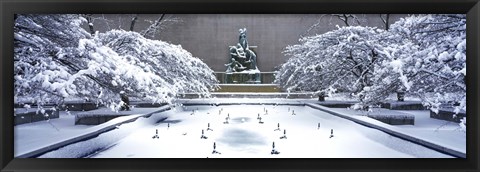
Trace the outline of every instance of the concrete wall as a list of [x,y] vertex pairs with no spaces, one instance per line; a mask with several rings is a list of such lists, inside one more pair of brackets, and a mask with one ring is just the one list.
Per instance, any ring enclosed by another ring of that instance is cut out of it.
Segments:
[[[319,34],[336,29],[335,25],[344,26],[344,23],[336,17],[330,15],[316,14],[174,14],[172,15],[166,15],[164,19],[177,18],[181,20],[180,22],[168,25],[154,38],[175,44],[180,44],[183,48],[192,53],[192,55],[201,59],[211,67],[215,72],[224,72],[226,69],[225,64],[229,62],[228,46],[235,45],[238,43],[238,30],[241,28],[247,28],[247,39],[250,46],[258,46],[255,50],[257,53],[257,63],[260,71],[265,72],[275,71],[275,67],[285,62],[288,59],[282,53],[286,46],[298,43],[298,39],[303,35],[312,35]],[[109,24],[103,20],[95,20],[95,30],[103,31],[107,29],[118,28],[128,30],[129,28],[132,15],[127,14],[119,15],[96,15],[108,18],[110,22]],[[383,28],[383,24],[378,14],[370,14],[366,15],[358,15],[361,20],[361,25],[376,26]],[[138,21],[135,27],[135,31],[140,31],[146,28],[150,24],[144,20],[156,20],[160,15],[158,14],[138,14]],[[401,15],[394,15],[389,18],[391,23],[397,20]],[[316,23],[321,23],[312,28]]]
[[[273,71],[274,67],[286,61],[287,58],[281,53],[287,45],[295,44],[302,33],[308,29],[308,27],[314,24],[319,16],[315,15],[276,15],[272,14],[262,15],[246,14],[248,15],[216,14],[210,15],[179,15],[185,22],[181,25],[176,25],[165,30],[161,35],[162,40],[169,41],[175,44],[180,44],[194,55],[202,59],[215,71],[226,71],[224,64],[229,63],[228,46],[235,45],[238,43],[238,30],[241,28],[247,28],[247,39],[250,46],[258,46],[255,50],[257,53],[257,65],[260,71]],[[323,27],[329,27],[325,24]]]

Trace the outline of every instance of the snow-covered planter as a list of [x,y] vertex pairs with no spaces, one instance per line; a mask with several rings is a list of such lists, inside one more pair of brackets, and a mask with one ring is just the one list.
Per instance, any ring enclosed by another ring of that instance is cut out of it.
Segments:
[[166,105],[168,104],[166,103],[159,103],[143,102],[131,102],[131,105],[136,108],[144,108],[159,107]]
[[412,115],[405,114],[399,115],[390,115],[374,114],[370,114],[366,116],[391,125],[414,125],[415,123],[415,117]]
[[443,120],[450,121],[458,123],[461,123],[464,118],[466,118],[466,112],[464,111],[458,112],[460,113],[455,113],[454,108],[440,108],[436,111],[430,110],[430,117],[433,118]]
[[423,105],[422,102],[418,101],[386,101],[381,104],[381,107],[384,108],[392,110],[427,110],[428,108]]
[[56,108],[42,107],[41,109],[35,108],[15,108],[14,111],[14,117],[15,125],[19,125],[22,124],[35,122],[48,120],[50,119],[59,118],[59,112]]
[[76,116],[75,119],[75,125],[96,125],[104,123],[113,119],[122,116],[126,116],[124,115],[114,115],[110,116],[106,116],[88,117],[84,117],[80,118]]
[[356,114],[361,116],[365,116],[391,125],[414,125],[415,123],[415,116],[411,114],[408,114],[404,113],[381,108],[369,108],[369,110],[368,111],[360,110],[356,110]]
[[325,101],[321,102],[318,102],[317,104],[331,108],[349,108],[353,106],[358,102],[355,101]]
[[98,109],[101,105],[91,102],[68,102],[60,106],[60,110],[77,111],[88,111]]

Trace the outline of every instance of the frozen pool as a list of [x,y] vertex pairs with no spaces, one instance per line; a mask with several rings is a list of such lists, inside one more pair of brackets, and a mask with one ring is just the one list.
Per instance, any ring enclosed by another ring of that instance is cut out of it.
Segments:
[[[121,126],[117,129],[103,134],[93,139],[77,143],[43,155],[40,157],[71,157],[64,155],[74,153],[93,158],[213,158],[337,158],[407,158],[411,157],[432,158],[449,158],[450,156],[392,136],[378,130],[366,127],[345,119],[305,106],[244,105],[222,105],[220,106],[184,106],[127,124]],[[280,154],[271,154],[273,142],[275,143],[275,149]],[[212,153],[214,149],[214,143],[219,153]],[[206,138],[202,139],[202,130]],[[259,123],[258,115],[263,123]],[[230,117],[226,125],[226,117]],[[154,136],[158,130],[158,138]],[[166,117],[168,117],[165,121],[160,121]],[[280,138],[286,135],[286,139]]]

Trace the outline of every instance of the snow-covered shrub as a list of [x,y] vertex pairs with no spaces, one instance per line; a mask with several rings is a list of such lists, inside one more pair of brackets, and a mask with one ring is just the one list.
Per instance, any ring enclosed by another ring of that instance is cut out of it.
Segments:
[[157,103],[162,102],[171,103],[178,93],[193,92],[206,95],[214,88],[217,81],[211,69],[199,59],[194,57],[188,52],[179,46],[166,43],[161,41],[146,39],[138,33],[118,30],[114,30],[103,33],[97,33],[93,37],[79,26],[85,20],[77,15],[21,15],[16,19],[15,32],[15,99],[27,98],[31,101],[41,104],[45,102],[53,102],[58,103],[67,97],[84,97],[92,101],[104,104],[115,110],[118,105],[120,91],[125,91],[128,96]]

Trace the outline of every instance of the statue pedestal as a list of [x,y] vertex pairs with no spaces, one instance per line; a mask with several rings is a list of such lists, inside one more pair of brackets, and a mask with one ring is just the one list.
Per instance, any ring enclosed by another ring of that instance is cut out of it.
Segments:
[[225,73],[224,78],[224,83],[239,84],[259,84],[261,83],[260,72],[254,72],[245,71],[241,72],[237,72]]

